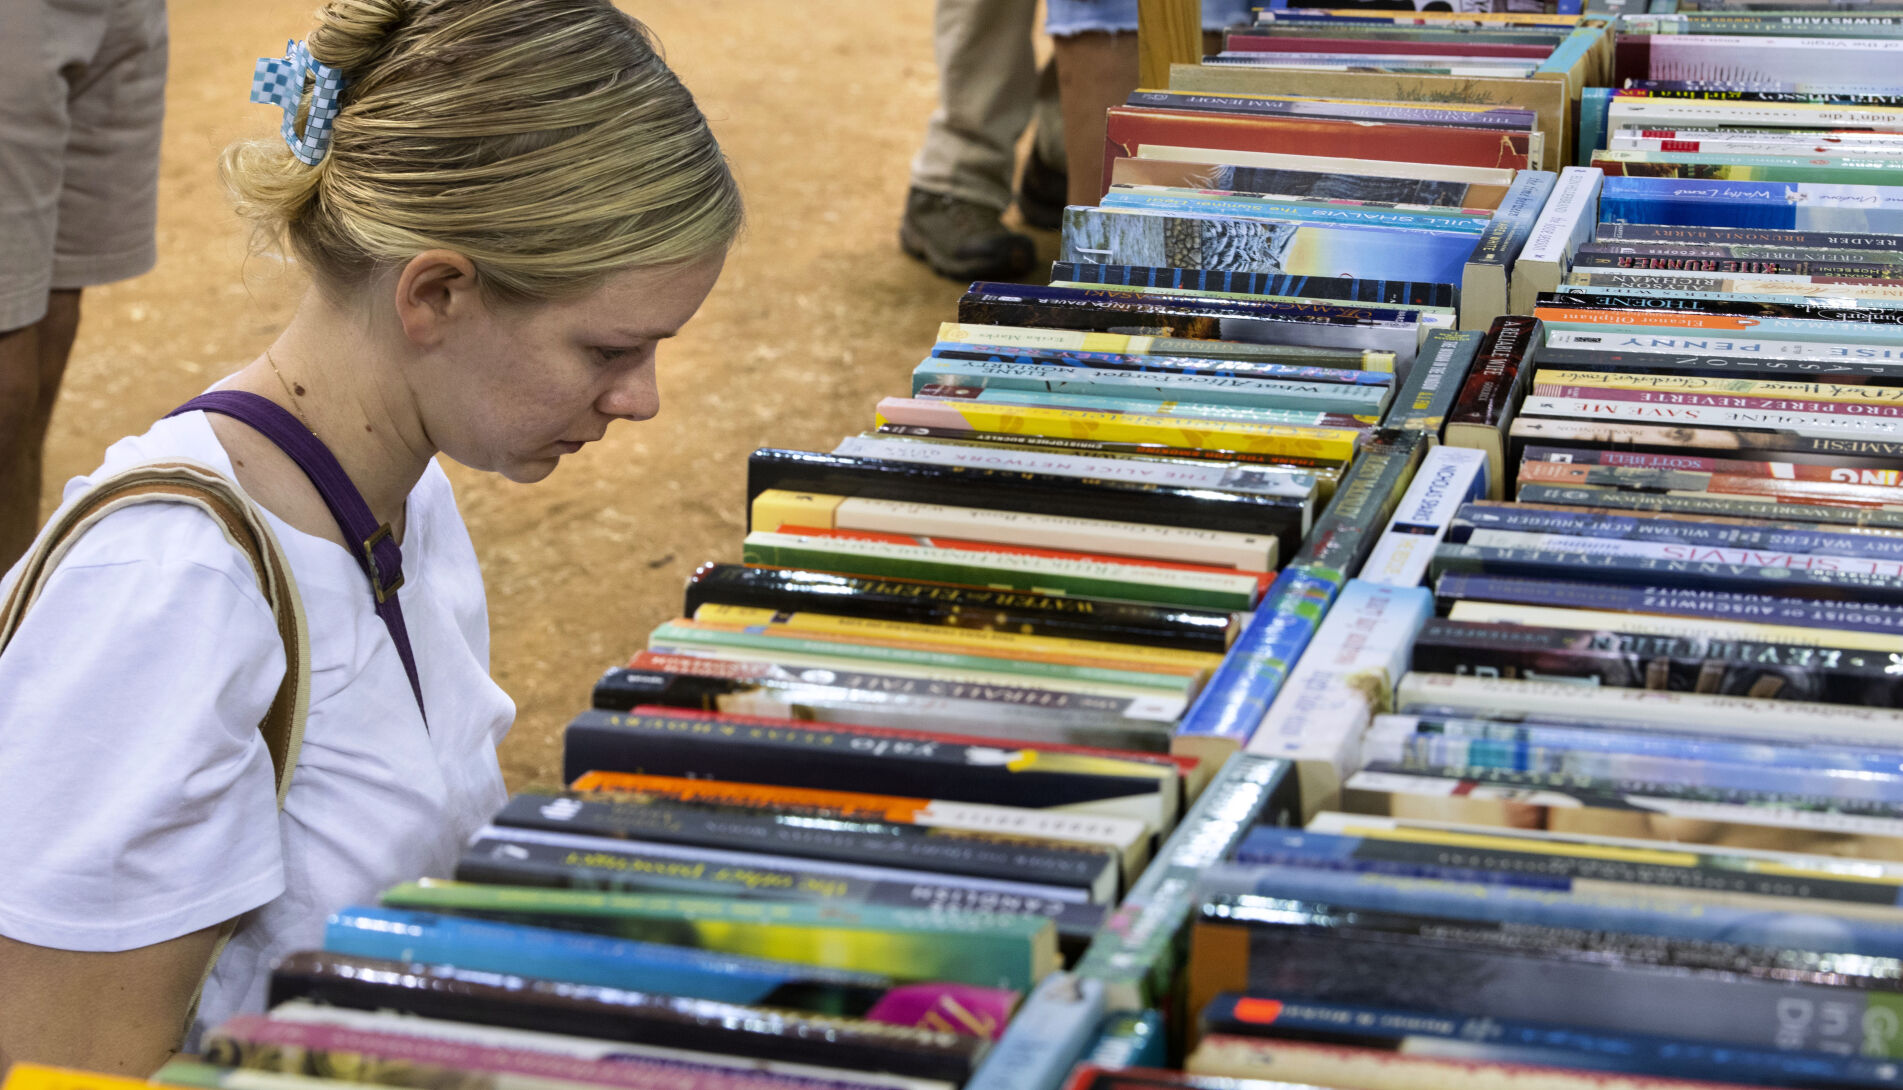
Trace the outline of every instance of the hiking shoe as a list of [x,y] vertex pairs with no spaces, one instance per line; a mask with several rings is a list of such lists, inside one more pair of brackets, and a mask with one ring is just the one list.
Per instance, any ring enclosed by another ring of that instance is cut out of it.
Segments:
[[1024,222],[1031,227],[1047,230],[1057,230],[1061,228],[1063,210],[1067,203],[1068,177],[1066,169],[1049,167],[1034,150],[1027,160],[1019,181],[1016,203]]
[[1026,273],[1036,261],[1033,240],[1003,226],[1000,211],[961,199],[913,188],[909,192],[899,234],[902,250],[929,265],[936,273],[957,280],[1014,279]]

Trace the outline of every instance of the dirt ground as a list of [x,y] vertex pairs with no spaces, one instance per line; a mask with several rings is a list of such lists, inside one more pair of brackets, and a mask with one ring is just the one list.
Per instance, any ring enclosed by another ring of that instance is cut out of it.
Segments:
[[[894,238],[911,158],[935,99],[929,2],[810,0],[794,5],[753,0],[636,0],[621,5],[648,23],[711,119],[748,196],[749,229],[707,306],[661,356],[662,414],[652,422],[619,425],[540,484],[524,487],[448,464],[488,582],[495,676],[520,709],[501,761],[512,786],[558,774],[560,728],[586,704],[593,679],[640,647],[647,630],[678,613],[680,583],[701,561],[739,558],[746,453],[766,444],[827,450],[840,436],[869,426],[876,398],[899,393],[962,289],[900,254]],[[257,354],[288,318],[304,285],[296,272],[271,258],[251,257],[215,174],[216,152],[233,139],[275,131],[277,112],[245,101],[254,59],[305,33],[315,0],[171,0],[172,36],[156,271],[135,280],[92,290],[47,447],[47,511],[66,478],[93,468],[108,443],[133,433]],[[1039,238],[1047,260],[1055,240]]]

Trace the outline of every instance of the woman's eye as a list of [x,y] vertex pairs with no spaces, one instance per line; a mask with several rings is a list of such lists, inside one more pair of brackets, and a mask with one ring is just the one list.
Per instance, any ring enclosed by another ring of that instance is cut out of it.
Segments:
[[641,349],[637,347],[613,347],[597,346],[593,351],[598,361],[605,364],[612,363],[626,359],[639,353]]

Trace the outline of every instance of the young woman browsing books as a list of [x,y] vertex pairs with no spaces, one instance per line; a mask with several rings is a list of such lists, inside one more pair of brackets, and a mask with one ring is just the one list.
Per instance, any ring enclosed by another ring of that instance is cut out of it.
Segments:
[[489,678],[486,602],[475,556],[436,454],[530,483],[617,421],[655,414],[654,350],[690,319],[713,286],[742,217],[736,186],[703,117],[638,25],[602,0],[334,0],[284,59],[260,61],[251,97],[285,108],[283,137],[231,149],[222,164],[241,211],[267,236],[283,236],[313,281],[292,322],[257,359],[182,411],[111,447],[100,470],[67,486],[69,508],[96,482],[141,462],[196,462],[238,483],[286,558],[305,620],[310,682],[300,754],[278,811],[273,756],[259,727],[297,699],[280,695],[291,639],[223,521],[185,502],[144,502],[107,513],[56,557],[0,662],[0,1066],[26,1058],[143,1075],[187,1038],[187,1012],[227,922],[236,926],[204,986],[195,1028],[262,1005],[272,959],[319,943],[326,914],[421,873],[448,873],[460,843],[505,801],[494,751],[514,708]]

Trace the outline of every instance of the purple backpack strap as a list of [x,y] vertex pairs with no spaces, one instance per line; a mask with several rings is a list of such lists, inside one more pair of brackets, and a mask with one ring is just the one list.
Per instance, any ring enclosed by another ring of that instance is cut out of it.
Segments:
[[358,545],[351,553],[369,580],[375,601],[375,610],[387,628],[400,657],[427,728],[418,672],[397,593],[403,582],[401,551],[388,524],[378,524],[361,494],[328,448],[292,413],[262,396],[242,391],[215,391],[200,395],[169,413],[168,417],[195,411],[220,413],[238,419],[272,441],[299,466],[314,485],[348,541]]

